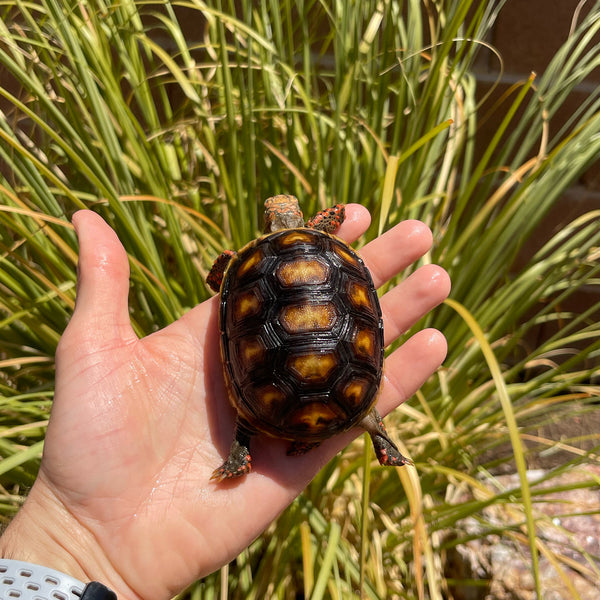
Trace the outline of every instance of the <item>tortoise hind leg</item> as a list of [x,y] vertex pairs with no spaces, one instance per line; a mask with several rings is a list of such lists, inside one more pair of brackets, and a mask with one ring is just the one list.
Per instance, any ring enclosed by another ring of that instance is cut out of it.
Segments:
[[395,444],[389,437],[386,431],[381,417],[374,407],[360,424],[370,435],[372,440],[376,455],[380,464],[384,466],[401,466],[406,464],[413,465],[412,461],[402,455]]
[[252,469],[250,452],[249,447],[252,433],[250,429],[242,424],[238,418],[236,425],[234,439],[231,446],[229,455],[225,462],[217,469],[213,472],[210,479],[217,482],[242,476],[250,473]]

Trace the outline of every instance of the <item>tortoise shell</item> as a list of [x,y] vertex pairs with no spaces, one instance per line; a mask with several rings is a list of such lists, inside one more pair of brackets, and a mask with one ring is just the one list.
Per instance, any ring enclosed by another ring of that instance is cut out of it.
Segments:
[[252,428],[275,437],[313,444],[352,427],[361,421],[373,407],[381,380],[384,355],[383,326],[380,306],[371,276],[360,256],[343,241],[323,231],[307,228],[293,228],[264,235],[245,246],[231,261],[224,275],[220,299],[221,350],[230,397],[241,418]]

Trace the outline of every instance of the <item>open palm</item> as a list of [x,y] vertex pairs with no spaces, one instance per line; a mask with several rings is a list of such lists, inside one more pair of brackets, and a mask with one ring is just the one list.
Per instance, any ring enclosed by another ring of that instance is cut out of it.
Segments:
[[[359,431],[336,437],[304,456],[286,457],[284,442],[258,437],[253,447],[253,473],[241,479],[220,484],[208,481],[212,472],[224,460],[232,438],[234,415],[226,396],[219,356],[216,297],[201,304],[169,327],[140,340],[131,329],[127,300],[129,285],[127,256],[115,234],[98,215],[84,210],[73,218],[80,241],[79,282],[76,309],[57,351],[56,395],[47,436],[41,470],[23,514],[34,517],[42,508],[50,525],[54,516],[60,523],[60,557],[52,567],[66,569],[69,556],[75,556],[75,576],[102,581],[124,598],[166,599],[196,579],[222,566],[249,544],[298,494],[325,463]],[[411,395],[444,359],[446,349],[444,337],[436,330],[424,330],[387,358],[383,386],[377,407],[384,415]],[[428,264],[381,298],[387,345],[447,296],[450,284],[444,270]],[[431,233],[421,222],[406,221],[366,246],[361,252],[378,287],[426,252],[431,244]],[[339,236],[353,242],[370,222],[366,209],[350,204]]]

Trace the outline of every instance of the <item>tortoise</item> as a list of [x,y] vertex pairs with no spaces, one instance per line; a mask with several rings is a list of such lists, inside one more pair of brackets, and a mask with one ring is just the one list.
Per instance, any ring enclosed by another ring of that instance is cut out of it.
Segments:
[[237,412],[234,438],[228,458],[212,475],[211,479],[219,481],[244,475],[251,471],[250,437],[258,433],[290,441],[288,455],[302,454],[328,438],[358,425],[370,434],[379,464],[393,466],[410,464],[390,438],[374,405],[381,382],[384,354],[383,324],[380,305],[370,273],[359,255],[347,244],[333,234],[345,219],[344,205],[338,205],[321,211],[305,224],[296,197],[281,194],[265,200],[265,234],[243,247],[239,252],[225,251],[217,258],[207,278],[208,285],[220,295],[219,321],[221,354],[229,398]]

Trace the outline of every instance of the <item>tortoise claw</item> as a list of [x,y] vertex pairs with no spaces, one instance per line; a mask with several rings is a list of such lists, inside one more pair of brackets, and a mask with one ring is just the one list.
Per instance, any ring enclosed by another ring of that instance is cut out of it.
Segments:
[[248,448],[242,445],[236,440],[233,441],[229,456],[225,462],[211,474],[210,480],[218,483],[228,479],[237,478],[250,473],[252,469],[251,460],[251,456]]
[[373,437],[373,442],[377,458],[379,462],[382,466],[400,466],[407,465],[414,466],[414,462],[401,454],[395,445],[391,445],[385,438],[377,435]]
[[409,465],[414,466],[413,461],[403,456],[395,444],[389,437],[386,431],[381,417],[374,407],[369,414],[363,420],[361,424],[370,434],[377,458],[379,462],[382,466],[396,466]]

